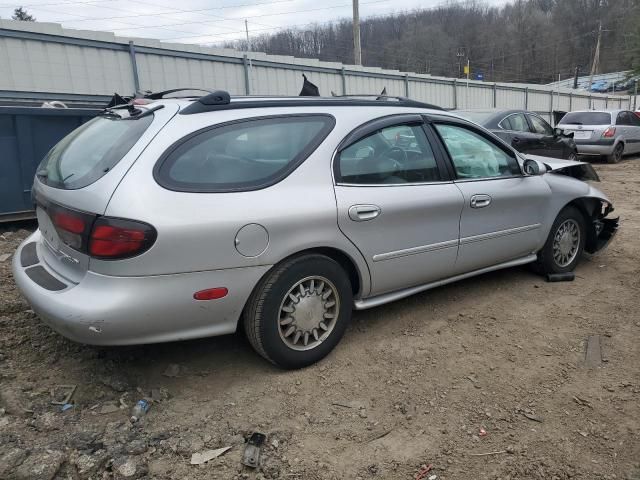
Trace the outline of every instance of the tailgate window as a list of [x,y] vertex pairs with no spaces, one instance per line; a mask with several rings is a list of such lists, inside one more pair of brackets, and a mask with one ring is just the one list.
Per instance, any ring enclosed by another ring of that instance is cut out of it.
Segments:
[[607,112],[570,112],[563,117],[560,124],[569,125],[611,125],[611,114]]
[[38,168],[36,175],[41,182],[51,187],[69,190],[82,188],[91,184],[103,176],[115,166],[137,142],[153,120],[153,115],[142,115],[138,118],[129,116],[126,112],[109,112],[104,115],[100,115],[79,127],[64,138],[49,151]]

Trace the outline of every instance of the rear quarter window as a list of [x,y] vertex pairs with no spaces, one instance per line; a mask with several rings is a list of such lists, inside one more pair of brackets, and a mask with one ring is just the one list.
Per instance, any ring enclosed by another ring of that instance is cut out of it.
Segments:
[[238,121],[207,128],[189,135],[172,146],[161,158],[155,168],[154,175],[158,183],[165,188],[178,191],[207,192],[242,191],[264,188],[280,181],[298,167],[324,140],[335,124],[332,115],[312,115],[265,117]]

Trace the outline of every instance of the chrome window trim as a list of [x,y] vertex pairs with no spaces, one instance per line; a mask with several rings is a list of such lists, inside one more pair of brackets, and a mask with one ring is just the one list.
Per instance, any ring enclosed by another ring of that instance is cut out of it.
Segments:
[[389,183],[371,184],[349,183],[343,182],[338,183],[334,183],[335,186],[350,187],[393,187],[416,186],[436,185],[447,184],[452,184],[455,182],[451,180],[446,181],[426,182],[397,183],[393,184]]

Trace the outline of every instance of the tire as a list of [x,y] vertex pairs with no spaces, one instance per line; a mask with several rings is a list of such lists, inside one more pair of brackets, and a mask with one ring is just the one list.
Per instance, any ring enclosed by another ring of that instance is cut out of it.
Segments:
[[607,155],[607,161],[609,164],[613,164],[618,163],[622,159],[624,152],[624,145],[621,141],[615,146],[614,150],[611,155]]
[[[573,271],[579,261],[583,251],[586,239],[586,224],[583,214],[576,208],[572,206],[568,206],[561,211],[554,222],[546,242],[542,249],[538,253],[538,258],[535,266],[537,271],[543,274],[562,273]],[[577,233],[577,243],[575,237],[573,233]],[[569,242],[573,239],[573,243]]]
[[343,268],[331,258],[318,254],[296,256],[276,266],[257,284],[245,308],[243,321],[246,334],[253,348],[267,360],[284,369],[297,369],[313,364],[326,356],[337,345],[344,333],[351,318],[353,297],[351,284]]

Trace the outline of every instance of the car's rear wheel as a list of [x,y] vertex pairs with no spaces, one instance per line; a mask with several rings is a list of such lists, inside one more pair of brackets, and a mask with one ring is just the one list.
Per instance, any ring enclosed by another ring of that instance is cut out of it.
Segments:
[[339,342],[350,320],[352,309],[352,291],[350,282],[343,268],[331,258],[316,253],[292,258],[273,268],[257,286],[247,304],[244,314],[244,325],[247,336],[254,349],[266,359],[283,368],[292,369],[305,367],[318,361],[327,355]]
[[545,244],[541,251],[538,253],[537,268],[540,272],[545,274],[556,273],[564,273],[573,271],[579,261],[584,249],[586,237],[586,229],[584,216],[577,208],[570,206],[562,210],[555,220]]
[[621,142],[615,146],[614,150],[611,154],[607,156],[607,161],[608,163],[613,164],[618,163],[622,159],[624,152],[624,144]]

